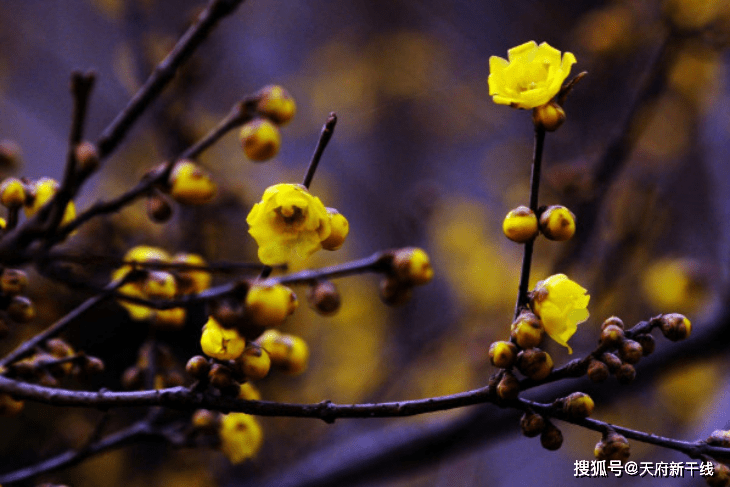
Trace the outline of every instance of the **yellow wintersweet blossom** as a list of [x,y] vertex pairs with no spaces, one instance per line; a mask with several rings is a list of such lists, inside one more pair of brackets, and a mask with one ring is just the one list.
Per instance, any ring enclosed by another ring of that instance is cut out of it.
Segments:
[[495,56],[490,56],[489,92],[495,103],[509,105],[516,108],[531,109],[544,105],[557,95],[576,60],[575,56],[569,52],[564,53],[561,60],[561,52],[544,42],[538,46],[534,40],[508,50],[508,60]]
[[262,201],[254,205],[246,220],[249,225],[249,232],[259,245],[258,254],[260,261],[268,266],[304,260],[322,247],[322,243],[331,233],[330,216],[319,198],[312,196],[303,185],[283,183],[268,187],[263,194]]
[[232,464],[238,464],[249,458],[253,457],[257,453],[261,446],[263,438],[261,427],[253,416],[243,413],[231,413],[222,416],[220,425],[219,434],[221,441],[221,449]]
[[573,351],[567,342],[577,330],[577,325],[587,320],[589,313],[587,307],[590,298],[585,289],[562,274],[557,274],[537,283],[533,295],[533,312],[539,316],[545,330],[551,338],[560,344],[568,348],[569,354]]
[[227,329],[222,326],[212,317],[209,318],[203,329],[200,342],[203,352],[210,357],[222,360],[230,360],[238,358],[243,353],[245,346],[245,339],[241,337],[235,329]]

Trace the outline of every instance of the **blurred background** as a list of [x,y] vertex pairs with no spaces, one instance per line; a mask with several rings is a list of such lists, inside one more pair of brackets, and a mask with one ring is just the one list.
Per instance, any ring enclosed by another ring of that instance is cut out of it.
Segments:
[[[583,379],[530,391],[526,397],[549,401],[580,389],[596,398],[595,418],[690,441],[730,427],[728,259],[730,255],[730,95],[727,82],[730,6],[723,0],[505,1],[391,1],[249,0],[219,26],[82,192],[77,207],[123,192],[153,166],[179,153],[215,125],[237,100],[272,82],[286,87],[297,101],[297,116],[282,130],[283,146],[275,159],[260,165],[245,159],[234,133],[199,158],[220,185],[217,199],[203,207],[176,207],[173,219],[164,226],[147,221],[143,202],[90,224],[64,246],[70,250],[119,257],[136,244],[158,245],[171,252],[197,251],[210,260],[256,261],[256,248],[244,218],[269,184],[301,181],[327,113],[335,111],[340,119],[310,190],[349,218],[350,236],[341,251],[313,256],[306,266],[319,267],[358,258],[389,247],[420,246],[430,254],[437,277],[402,308],[389,308],[378,299],[378,277],[360,276],[338,280],[343,306],[335,317],[323,317],[302,306],[283,328],[306,338],[312,353],[309,371],[297,378],[274,373],[258,384],[264,399],[306,403],[329,399],[337,403],[401,400],[448,394],[484,385],[494,370],[486,356],[490,342],[508,338],[523,248],[503,237],[500,223],[508,210],[527,202],[533,131],[529,113],[493,104],[487,92],[488,59],[528,40],[543,41],[577,56],[574,72],[589,71],[566,102],[567,122],[546,140],[540,203],[568,205],[578,217],[577,237],[568,244],[537,240],[531,284],[560,271],[590,290],[590,318],[572,338],[573,357],[554,343],[545,344],[558,366],[592,351],[602,320],[616,314],[629,325],[663,312],[684,312],[694,323],[692,340],[678,345],[658,337],[657,358],[639,363],[637,382],[622,387],[613,378],[597,386]],[[233,468],[215,449],[172,449],[159,444],[134,444],[39,479],[74,485],[368,486],[575,485],[573,461],[590,458],[599,434],[559,422],[566,441],[559,452],[544,451],[537,440],[520,436],[517,413],[486,406],[407,419],[338,421],[334,426],[302,419],[262,418],[265,443],[257,458]],[[202,8],[201,0],[4,1],[0,14],[0,137],[4,151],[22,162],[2,175],[62,177],[72,104],[68,86],[71,71],[93,69],[98,73],[85,135],[94,141]],[[103,413],[27,404],[21,416],[0,419],[0,466],[4,473],[81,444]],[[113,302],[98,308],[66,335],[74,346],[104,358],[108,368],[97,385],[119,390],[121,371],[133,364],[147,331]],[[31,275],[31,295],[39,310],[35,328],[15,329],[1,345],[6,351],[90,295]],[[166,337],[182,366],[197,350],[203,311],[181,331]],[[682,455],[632,442],[633,461],[688,461]],[[144,415],[142,410],[113,411],[109,431]],[[113,269],[100,264],[87,271],[101,283]],[[667,485],[700,485],[701,479],[664,479]],[[616,485],[624,479],[601,479],[601,485]]]

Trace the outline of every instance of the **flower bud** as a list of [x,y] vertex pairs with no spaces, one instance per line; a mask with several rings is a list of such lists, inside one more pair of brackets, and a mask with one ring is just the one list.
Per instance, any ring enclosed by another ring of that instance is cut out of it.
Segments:
[[239,136],[245,155],[251,160],[255,162],[262,162],[270,159],[278,153],[281,145],[281,136],[278,127],[273,123],[266,119],[255,119],[244,124],[240,132]]
[[216,363],[211,366],[208,375],[212,386],[223,391],[224,390],[229,390],[235,386],[237,394],[239,386],[234,380],[232,372],[230,368],[224,365]]
[[500,368],[507,368],[511,367],[515,364],[517,356],[517,347],[513,343],[506,341],[498,341],[493,343],[492,343],[489,349],[489,359],[493,366]]
[[[211,273],[203,269],[194,269],[178,269],[176,273],[179,294],[197,294],[209,288],[212,280]],[[206,260],[200,255],[192,253],[177,253],[172,260],[172,264],[182,264],[192,266],[206,267]]]
[[26,197],[25,187],[21,181],[16,178],[11,177],[4,180],[0,186],[0,203],[7,208],[17,208],[21,206],[25,203]]
[[630,364],[637,364],[643,355],[643,350],[640,344],[633,340],[627,339],[624,340],[619,348],[619,356],[623,362]]
[[603,353],[600,358],[601,361],[606,364],[608,368],[611,373],[616,373],[622,364],[621,360],[615,354],[611,353]]
[[171,172],[169,181],[170,187],[170,195],[179,203],[187,205],[200,205],[208,202],[213,199],[217,191],[217,186],[212,180],[209,174],[200,167],[191,161],[187,160],[181,160],[176,163]]
[[219,413],[204,409],[199,409],[194,412],[191,419],[192,424],[195,429],[211,432],[217,431],[220,421]]
[[642,349],[643,356],[647,356],[651,354],[655,349],[656,344],[655,340],[653,336],[649,334],[640,334],[635,336],[635,340],[641,345]]
[[287,373],[297,375],[304,372],[308,365],[309,353],[309,349],[305,341],[299,337],[287,334],[283,334],[275,330],[267,330],[255,343],[265,350],[271,359],[271,363],[281,368]]
[[535,127],[544,129],[546,131],[551,132],[557,130],[562,125],[566,118],[565,110],[554,101],[548,103],[533,109],[532,119]]
[[730,430],[716,430],[707,438],[706,443],[710,445],[722,447],[726,448],[730,448]]
[[86,175],[90,174],[99,168],[100,161],[98,151],[95,145],[89,142],[82,142],[76,146],[74,151],[79,173]]
[[678,341],[686,339],[691,334],[691,322],[683,315],[678,313],[664,314],[660,319],[662,333],[663,333],[665,337],[672,341]]
[[91,375],[95,375],[100,373],[105,370],[105,365],[103,361],[97,357],[93,357],[89,356],[88,358],[87,356],[83,368],[84,373]]
[[307,298],[311,307],[316,310],[319,314],[327,316],[336,313],[339,308],[341,303],[340,296],[336,286],[330,281],[318,281],[316,284],[310,287],[307,293]]
[[562,446],[563,440],[563,436],[560,430],[556,426],[549,422],[545,426],[545,427],[541,434],[540,438],[541,444],[545,449],[552,451],[558,450]]
[[539,381],[544,379],[549,375],[553,368],[553,361],[548,353],[536,348],[524,350],[518,354],[517,363],[517,367],[523,374],[531,379]]
[[575,215],[563,206],[556,205],[548,207],[541,215],[539,222],[540,231],[544,234],[546,238],[556,241],[565,241],[570,239],[575,233]]
[[519,206],[508,213],[503,222],[503,231],[506,237],[515,242],[520,243],[525,243],[535,238],[539,234],[537,217],[531,209],[525,206]]
[[172,215],[173,211],[171,206],[163,196],[158,194],[154,194],[148,198],[146,204],[146,212],[151,221],[158,223],[163,223],[168,221]]
[[607,326],[614,325],[618,327],[623,330],[625,329],[624,323],[623,322],[619,317],[615,316],[608,317],[602,324],[600,328],[602,332]]
[[602,440],[597,443],[594,449],[594,455],[599,460],[618,460],[622,462],[626,462],[630,455],[630,447],[627,439],[623,436],[613,431],[611,431],[603,435]]
[[636,375],[636,371],[632,364],[624,364],[614,373],[619,382],[620,383],[625,385],[630,383],[634,380]]
[[121,381],[122,385],[125,390],[136,390],[141,388],[143,384],[144,379],[144,375],[142,370],[139,367],[133,366],[126,369],[123,373]]
[[507,371],[503,375],[497,386],[497,394],[502,400],[509,401],[517,400],[520,390],[520,384],[516,377],[511,373]]
[[254,401],[261,400],[261,396],[259,392],[249,381],[245,383],[241,384],[237,398],[245,400]]
[[562,408],[564,413],[571,419],[582,419],[588,417],[592,414],[594,407],[594,402],[589,395],[581,392],[575,392],[562,399]]
[[13,296],[7,309],[8,316],[14,321],[22,324],[27,323],[33,320],[36,314],[35,309],[31,300],[24,296]]
[[411,247],[396,250],[393,260],[393,268],[396,274],[403,282],[414,285],[420,285],[428,283],[433,277],[433,270],[431,266],[429,257],[425,251],[419,248]]
[[189,359],[186,365],[186,372],[191,376],[197,380],[204,380],[208,376],[210,369],[210,365],[208,361],[204,356],[200,355],[196,355]]
[[545,427],[545,421],[543,417],[537,413],[527,412],[521,417],[520,424],[522,432],[526,437],[535,437],[541,434]]
[[525,311],[520,314],[511,326],[511,336],[518,346],[524,349],[529,349],[538,346],[542,340],[544,333],[544,329],[540,321],[535,314]]
[[324,240],[321,243],[323,249],[332,251],[337,250],[342,247],[349,232],[349,223],[347,219],[335,209],[331,208],[326,208],[330,223],[331,231],[328,237]]
[[591,360],[591,361],[588,367],[587,374],[590,380],[597,383],[604,382],[609,376],[609,370],[608,366],[604,363],[598,360]]
[[27,274],[23,271],[18,269],[9,269],[7,268],[2,271],[2,275],[0,275],[0,291],[7,296],[14,296],[22,294],[26,289],[28,282]]
[[601,345],[605,347],[614,348],[619,347],[625,338],[624,334],[624,330],[620,328],[616,325],[607,325],[601,332],[600,338],[599,340]]
[[22,161],[21,154],[22,156],[22,150],[19,144],[12,140],[4,139],[6,140],[0,140],[0,169],[6,170],[11,169],[16,169],[21,165]]
[[708,485],[712,487],[726,487],[730,486],[730,467],[724,464],[720,463],[713,462],[713,471],[712,475],[705,476],[705,479]]
[[293,313],[298,306],[298,302],[296,294],[289,288],[280,284],[268,285],[254,284],[249,289],[245,299],[245,308],[247,318],[257,325],[265,328],[281,326],[287,316]]
[[258,345],[254,344],[248,344],[242,354],[236,360],[236,364],[247,380],[260,380],[267,376],[270,370],[271,362],[270,358],[267,352]]
[[288,123],[293,117],[296,111],[296,107],[294,99],[283,87],[276,85],[270,85],[263,88],[259,93],[260,98],[256,108],[258,112],[280,125]]

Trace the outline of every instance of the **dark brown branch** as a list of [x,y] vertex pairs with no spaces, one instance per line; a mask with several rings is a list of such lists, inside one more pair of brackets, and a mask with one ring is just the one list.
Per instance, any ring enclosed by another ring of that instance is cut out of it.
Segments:
[[303,180],[302,185],[309,189],[322,155],[334,132],[337,121],[337,115],[333,112],[331,112],[323,127],[316,147],[309,165],[305,176]]
[[190,56],[194,51],[206,38],[220,20],[233,12],[244,0],[211,0],[206,8],[199,16],[196,21],[183,35],[166,58],[162,60],[144,84],[127,105],[103,132],[97,143],[100,158],[103,159],[110,155],[116,147],[123,139],[136,120],[174,77],[178,69]]

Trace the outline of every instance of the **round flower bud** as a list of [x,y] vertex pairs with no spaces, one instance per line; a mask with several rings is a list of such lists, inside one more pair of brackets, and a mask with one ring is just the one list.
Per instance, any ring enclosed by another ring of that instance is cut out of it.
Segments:
[[83,367],[83,373],[90,375],[97,375],[105,370],[105,365],[103,361],[97,357],[87,357]]
[[147,274],[147,277],[144,282],[143,289],[144,294],[151,298],[160,299],[171,299],[175,297],[177,290],[175,278],[172,274],[166,271],[152,271]]
[[589,395],[581,392],[575,392],[562,399],[562,408],[564,413],[571,419],[581,419],[589,417],[592,413],[594,408],[594,402]]
[[615,325],[608,325],[602,330],[599,341],[602,346],[613,348],[619,347],[625,338],[624,334],[624,330]]
[[[53,179],[49,178],[41,178],[33,183],[26,191],[26,197],[24,209],[25,215],[29,218],[35,215],[45,204],[49,203],[57,192],[59,187],[59,183]],[[76,212],[74,202],[70,201],[67,206],[61,222],[61,226],[65,225],[76,217]]]
[[220,419],[219,413],[204,409],[200,409],[195,411],[191,418],[191,422],[194,428],[200,430],[211,432],[215,431],[219,427]]
[[636,371],[632,364],[624,364],[614,373],[619,382],[620,383],[625,385],[630,383],[634,380],[636,375]]
[[284,322],[285,318],[294,312],[298,306],[298,301],[295,293],[287,287],[280,284],[269,285],[253,284],[249,289],[245,301],[246,316],[255,324],[262,327],[278,327]]
[[209,370],[209,377],[211,385],[216,388],[226,392],[230,391],[234,386],[237,394],[239,386],[233,378],[233,374],[230,368],[220,363],[214,363]]
[[258,112],[280,125],[288,123],[293,117],[296,111],[296,107],[295,102],[291,95],[283,87],[276,85],[270,85],[263,88],[259,93],[259,101],[256,108]]
[[544,234],[546,238],[556,241],[565,241],[570,239],[575,233],[575,216],[566,207],[557,205],[548,207],[541,215],[539,222],[540,231]]
[[0,168],[5,169],[5,170],[18,168],[22,162],[22,150],[19,144],[12,140],[7,139],[3,140],[0,140]]
[[27,323],[33,320],[36,314],[35,309],[31,300],[24,296],[14,296],[11,300],[6,310],[10,318],[17,323]]
[[144,374],[140,367],[133,366],[126,369],[123,374],[121,380],[122,387],[126,390],[136,390],[141,388],[143,384],[144,378]]
[[330,223],[331,231],[328,237],[321,242],[322,248],[332,251],[337,250],[343,245],[349,232],[349,223],[346,218],[335,209],[331,208],[326,208]]
[[533,109],[532,117],[535,127],[544,129],[545,131],[552,132],[558,129],[562,125],[566,118],[566,115],[562,107],[554,101],[548,103],[540,106]]
[[545,379],[549,375],[553,368],[553,361],[548,353],[536,348],[521,351],[518,355],[517,362],[517,369],[529,378],[537,381]]
[[525,412],[520,420],[520,424],[522,432],[526,437],[535,437],[541,434],[545,427],[545,421],[543,417],[537,413]]
[[503,222],[503,231],[506,237],[515,242],[520,243],[525,243],[535,238],[539,233],[537,217],[531,209],[525,206],[519,206],[508,213]]
[[163,196],[158,194],[154,194],[147,199],[146,206],[146,212],[151,221],[157,223],[163,223],[168,221],[172,215],[173,210],[171,206]]
[[26,289],[28,282],[27,274],[23,271],[18,269],[11,269],[5,268],[0,276],[0,291],[7,296],[14,296],[22,294]]
[[562,446],[563,440],[563,436],[560,430],[555,426],[552,423],[548,422],[542,432],[540,437],[541,445],[546,449],[552,451],[558,450]]
[[236,360],[236,364],[247,380],[258,380],[262,379],[268,375],[271,365],[271,361],[268,353],[259,346],[255,344],[250,344],[245,348],[243,353]]
[[591,361],[588,367],[587,374],[590,380],[597,383],[604,382],[609,376],[609,370],[608,366],[604,363],[598,360],[591,360]]
[[89,142],[82,142],[76,146],[74,152],[77,163],[77,167],[79,172],[84,175],[92,174],[99,166],[100,161],[98,151],[95,145]]
[[615,354],[611,353],[603,353],[600,358],[601,361],[606,364],[608,368],[611,373],[616,373],[622,364],[621,360]]
[[604,434],[602,440],[595,445],[594,452],[595,457],[599,460],[618,460],[622,462],[626,462],[630,455],[630,447],[627,439],[623,436],[613,431],[611,431],[606,434]]
[[710,445],[723,447],[726,448],[730,447],[730,431],[726,430],[716,430],[707,438],[706,443]]
[[635,340],[641,345],[642,349],[643,356],[647,356],[651,354],[655,349],[656,344],[655,340],[653,336],[649,334],[640,334],[635,336]]
[[433,270],[431,266],[429,257],[425,251],[419,248],[411,247],[396,250],[393,260],[393,268],[396,274],[403,282],[414,285],[420,285],[428,283],[433,277]]
[[511,367],[515,364],[518,352],[515,344],[507,341],[499,341],[492,343],[489,349],[489,359],[493,366],[500,368],[507,368]]
[[289,335],[288,337],[291,341],[290,352],[286,363],[283,368],[284,372],[291,375],[298,375],[307,370],[309,358],[309,348],[306,342],[302,338]]
[[283,369],[284,372],[294,375],[300,374],[305,371],[308,365],[309,353],[309,349],[305,341],[299,337],[287,334],[282,334],[275,330],[268,330],[255,342],[267,352],[273,364]]
[[730,486],[730,467],[724,464],[713,462],[713,474],[704,477],[708,485],[712,487],[726,487]]
[[25,203],[26,197],[25,186],[19,179],[12,177],[4,180],[0,186],[0,203],[7,208],[17,208],[21,206]]
[[186,365],[186,371],[189,375],[198,380],[203,380],[207,377],[210,370],[210,365],[207,359],[201,355],[196,355],[189,359]]
[[245,155],[251,160],[257,162],[262,162],[270,159],[278,153],[281,145],[281,136],[278,127],[273,123],[266,119],[255,119],[244,124],[240,132],[239,136]]
[[643,350],[640,344],[634,340],[626,339],[621,345],[619,349],[619,356],[623,362],[630,364],[637,364],[643,355]]
[[535,314],[525,311],[520,314],[511,326],[511,336],[518,346],[524,349],[529,349],[538,346],[542,340],[544,333],[544,329],[540,321]]
[[509,401],[517,400],[520,390],[520,385],[518,380],[511,372],[505,372],[497,386],[497,394],[502,400]]
[[325,316],[335,314],[340,306],[341,302],[340,295],[335,285],[330,281],[319,281],[307,290],[307,298],[310,306],[320,314]]
[[686,339],[691,334],[691,322],[684,315],[676,313],[672,313],[663,315],[660,320],[662,333],[663,333],[665,337],[672,341],[678,341]]
[[200,167],[191,161],[187,160],[181,160],[176,163],[171,172],[169,180],[170,188],[170,195],[179,203],[187,205],[200,205],[208,202],[213,199],[217,191],[217,186],[212,180],[209,174]]
[[399,279],[393,276],[388,276],[381,279],[379,290],[380,298],[386,305],[397,306],[405,304],[412,297],[412,286],[403,282]]
[[253,416],[243,413],[230,413],[222,416],[218,432],[221,443],[220,449],[232,464],[238,464],[256,455],[261,446],[263,439],[263,433],[257,421]]
[[619,317],[613,316],[612,316],[608,318],[602,323],[600,330],[601,329],[602,332],[607,326],[613,325],[617,326],[624,331],[625,327],[623,322]]
[[237,398],[240,399],[252,401],[256,401],[261,400],[261,396],[259,391],[249,382],[241,384]]

